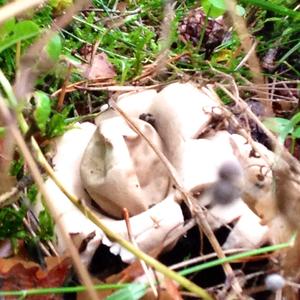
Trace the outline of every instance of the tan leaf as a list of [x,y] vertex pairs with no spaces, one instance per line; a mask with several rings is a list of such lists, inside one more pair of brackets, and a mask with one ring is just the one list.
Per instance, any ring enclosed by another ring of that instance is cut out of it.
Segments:
[[97,54],[92,58],[91,64],[86,64],[82,65],[83,73],[84,71],[84,76],[88,79],[109,79],[113,78],[116,74],[112,65],[108,60],[107,56],[104,52]]

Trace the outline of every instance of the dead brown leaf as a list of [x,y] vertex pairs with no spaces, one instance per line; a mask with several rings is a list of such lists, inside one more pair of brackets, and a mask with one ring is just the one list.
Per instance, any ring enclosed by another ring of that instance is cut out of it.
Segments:
[[143,275],[144,272],[139,261],[137,259],[136,261],[120,272],[120,273],[109,276],[105,281],[108,283],[114,283],[119,282],[126,283],[134,281],[137,278],[142,275]]
[[[31,262],[13,258],[9,259],[0,259],[0,275],[1,283],[0,288],[2,291],[23,290],[35,288],[41,288],[60,287],[65,281],[71,268],[71,262],[69,258],[58,258],[50,257],[46,259],[47,269],[43,270],[38,264]],[[26,299],[35,300],[54,300],[61,299],[61,295],[46,294],[48,295],[40,295],[27,297]],[[9,299],[17,299],[17,297],[9,297]]]
[[108,61],[108,58],[106,54],[102,52],[103,53],[99,53],[95,54],[95,56],[91,58],[91,55],[89,55],[88,59],[91,59],[91,63],[87,64],[83,64],[82,67],[83,73],[86,78],[90,80],[99,79],[112,79],[116,74],[112,64]]
[[[128,266],[127,268],[120,272],[116,274],[114,274],[110,276],[105,279],[105,283],[109,284],[120,283],[128,283],[132,282],[137,278],[142,275],[143,275],[143,270],[139,261],[135,261],[135,262]],[[97,291],[98,299],[101,300],[105,299],[108,296],[115,292],[117,290],[112,289],[110,290]],[[83,293],[78,293],[76,300],[84,300],[88,298],[87,292],[81,292]],[[93,277],[92,279],[94,284],[97,284],[104,283],[98,279]]]

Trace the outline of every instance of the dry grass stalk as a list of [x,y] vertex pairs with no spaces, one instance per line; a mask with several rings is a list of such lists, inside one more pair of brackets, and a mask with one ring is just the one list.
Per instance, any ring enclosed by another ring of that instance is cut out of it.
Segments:
[[165,5],[163,22],[161,27],[161,31],[159,39],[160,43],[161,41],[162,48],[155,62],[153,63],[157,66],[156,71],[157,73],[164,68],[168,58],[169,50],[171,43],[171,39],[172,23],[175,16],[174,5],[175,5],[174,1],[170,0],[168,0]]
[[[24,219],[23,217],[23,223],[26,228],[31,235],[31,236],[35,238],[37,237],[36,234],[32,228],[30,224],[25,217]],[[40,248],[44,255],[49,256],[51,256],[50,252],[48,250],[42,242],[38,239],[37,238],[37,242]],[[16,204],[12,204],[12,206],[17,212],[19,209],[19,208]],[[55,252],[54,255],[57,256],[59,255]]]
[[61,92],[59,94],[57,106],[57,110],[60,112],[63,106],[66,93],[67,88],[71,74],[72,70],[72,65],[70,64],[68,64],[67,70],[61,90]]
[[[253,82],[256,84],[264,84],[264,78],[262,74],[260,64],[257,56],[253,48],[253,42],[254,38],[251,35],[248,30],[244,19],[236,14],[236,0],[225,0],[226,5],[234,26],[240,39],[241,44],[243,49],[247,53],[249,69],[250,69],[253,75]],[[273,115],[272,104],[271,102],[262,103],[264,106],[266,115],[270,116]],[[259,96],[259,91],[258,94]]]

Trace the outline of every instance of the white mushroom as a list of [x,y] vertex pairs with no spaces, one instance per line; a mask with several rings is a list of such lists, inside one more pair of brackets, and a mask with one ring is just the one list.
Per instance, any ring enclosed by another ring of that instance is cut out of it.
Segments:
[[[53,159],[55,174],[68,191],[82,200],[92,209],[90,199],[83,187],[80,176],[80,163],[84,152],[97,127],[91,123],[87,123],[77,124],[54,142],[55,146],[55,155]],[[120,254],[123,260],[128,262],[135,258],[129,253],[116,244],[109,241],[102,231],[79,210],[70,201],[59,189],[51,179],[47,179],[45,184],[48,194],[57,210],[59,211],[63,222],[69,233],[76,236],[76,240],[79,244],[92,233],[96,234],[88,243],[86,248],[81,254],[82,259],[85,264],[89,263],[95,251],[101,242],[111,247],[111,253]],[[158,245],[162,245],[163,241],[177,228],[182,226],[183,222],[183,216],[179,204],[174,201],[172,197],[165,198],[165,200],[144,212],[130,219],[132,230],[132,236],[142,250],[147,252],[155,249]],[[128,240],[128,235],[125,221],[111,219],[95,211],[105,224]],[[58,241],[57,242],[58,249],[61,254],[65,252],[66,246],[62,237],[57,230]],[[37,207],[36,210],[41,209],[41,207]],[[113,189],[110,193],[114,193]]]
[[[161,246],[168,235],[183,224],[183,217],[179,204],[174,201],[174,194],[170,191],[168,173],[160,161],[142,138],[129,127],[126,122],[109,109],[97,119],[98,127],[89,123],[78,124],[55,141],[56,153],[54,160],[56,174],[69,191],[81,199],[96,212],[105,224],[126,238],[128,234],[124,221],[111,218],[122,218],[122,208],[126,206],[132,216],[130,220],[134,238],[141,249],[148,252]],[[220,178],[220,167],[229,162],[239,167],[244,171],[236,177],[250,187],[246,194],[251,196],[250,204],[257,213],[261,213],[260,207],[264,205],[253,191],[258,188],[256,175],[261,166],[266,166],[262,159],[250,157],[251,146],[240,135],[232,135],[225,131],[219,132],[209,138],[195,139],[197,135],[207,124],[211,117],[210,112],[219,104],[190,83],[184,84],[176,83],[166,87],[158,94],[153,90],[122,95],[117,103],[148,137],[157,148],[164,152],[177,171],[186,189],[191,190],[197,186],[216,183]],[[234,220],[238,220],[224,245],[225,248],[242,246],[247,247],[255,247],[264,241],[268,227],[260,225],[260,218],[239,198],[225,205],[213,201],[208,193],[200,200],[202,204],[213,204],[207,215],[213,230]],[[124,260],[128,261],[134,257],[118,245],[110,242],[104,234],[74,206],[54,184],[51,179],[47,179],[46,186],[50,197],[61,214],[64,224],[69,232],[77,235],[81,241],[94,231],[96,236],[91,239],[82,255],[84,262],[88,263],[97,246],[102,242],[110,246],[113,253],[121,255]],[[137,118],[143,113],[149,113],[154,117],[155,127]],[[268,174],[260,191],[271,191],[271,182]],[[106,214],[101,213],[92,206],[90,195]],[[233,140],[236,144],[241,157],[237,157],[232,145]],[[61,253],[66,249],[60,237],[58,240]],[[257,144],[266,154],[271,156],[270,152],[262,146]],[[253,164],[258,167],[252,169]]]
[[[152,89],[139,92],[131,92],[120,95],[117,100],[118,105],[125,113],[134,118],[137,118],[144,113],[147,113],[149,110],[157,93],[155,90]],[[110,108],[99,115],[95,120],[96,125],[99,125],[101,121],[119,115]]]

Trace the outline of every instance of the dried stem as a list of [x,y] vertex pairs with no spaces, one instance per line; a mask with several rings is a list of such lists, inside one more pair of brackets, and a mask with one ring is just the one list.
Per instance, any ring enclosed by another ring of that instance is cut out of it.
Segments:
[[68,85],[72,70],[72,65],[68,63],[67,72],[65,76],[63,84],[60,92],[59,95],[57,106],[57,110],[60,111],[62,109],[66,93],[66,90]]
[[[212,258],[216,258],[217,256],[217,254],[215,252],[200,256],[177,263],[171,266],[170,265],[170,269],[175,270],[188,267],[188,266],[199,263]],[[229,254],[242,253],[246,251],[247,251],[251,250],[247,248],[235,248],[237,249],[232,249],[224,250],[224,254]]]
[[[32,237],[36,238],[36,234],[32,228],[31,227],[29,223],[26,218],[22,218],[24,219],[22,220],[24,225],[31,235]],[[50,252],[48,250],[41,241],[38,240],[38,243],[43,253],[47,256],[51,256]],[[19,207],[15,204],[12,204],[12,207],[16,210],[14,211],[19,211]],[[55,256],[58,256],[56,252]]]

